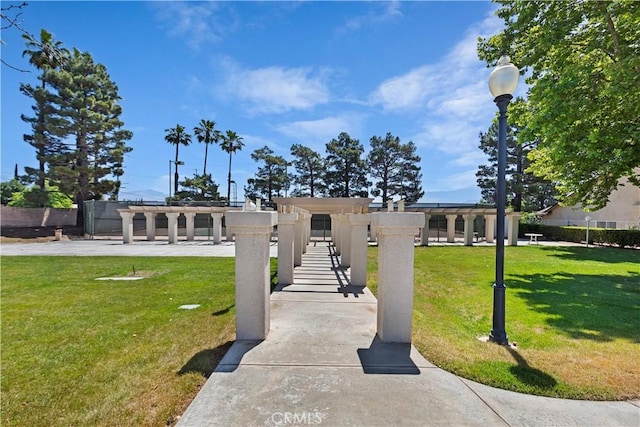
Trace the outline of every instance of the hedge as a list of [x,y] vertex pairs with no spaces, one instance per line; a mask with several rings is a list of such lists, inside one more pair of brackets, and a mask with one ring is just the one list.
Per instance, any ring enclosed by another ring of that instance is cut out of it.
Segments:
[[[565,241],[581,243],[586,241],[586,227],[564,226],[553,226],[541,224],[536,224],[520,223],[519,230],[520,237],[525,237],[524,233],[536,233],[543,234],[545,239],[555,241]],[[636,229],[608,229],[589,227],[589,243],[592,244],[617,246],[622,248],[627,247],[632,248],[636,248],[640,247],[640,230]]]

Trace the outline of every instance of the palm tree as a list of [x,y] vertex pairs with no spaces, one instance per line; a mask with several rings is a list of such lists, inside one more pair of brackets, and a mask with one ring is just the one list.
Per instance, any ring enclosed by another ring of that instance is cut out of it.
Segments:
[[[39,41],[35,39],[29,34],[23,34],[23,39],[25,39],[27,48],[23,51],[22,56],[29,56],[29,63],[38,69],[42,71],[41,79],[42,83],[41,88],[43,92],[46,87],[46,79],[45,75],[48,70],[52,70],[63,67],[69,56],[69,51],[62,47],[62,42],[53,40],[53,35],[42,28]],[[38,105],[37,109],[38,113],[37,122],[34,131],[34,141],[33,145],[37,148],[37,158],[39,162],[37,185],[42,191],[45,191],[45,154],[47,142],[45,139],[45,124],[44,105]]]
[[208,152],[208,145],[211,143],[219,144],[218,143],[222,137],[221,132],[215,128],[216,122],[209,120],[201,119],[198,126],[194,128],[194,134],[197,138],[198,142],[202,143],[203,141],[205,144],[205,153],[204,162],[203,175],[206,175],[206,171]]
[[229,153],[229,161],[228,184],[227,202],[230,206],[230,197],[231,193],[230,189],[231,177],[231,170],[232,154],[239,150],[241,150],[244,145],[243,138],[239,136],[234,132],[230,130],[227,130],[225,135],[222,136],[222,140],[221,147],[223,151]]
[[174,194],[178,193],[178,183],[179,177],[178,170],[179,160],[178,153],[179,145],[183,145],[188,146],[191,141],[191,135],[185,132],[185,128],[179,124],[174,128],[165,129],[166,134],[165,139],[168,143],[176,146],[176,151],[174,165],[175,163],[174,186]]

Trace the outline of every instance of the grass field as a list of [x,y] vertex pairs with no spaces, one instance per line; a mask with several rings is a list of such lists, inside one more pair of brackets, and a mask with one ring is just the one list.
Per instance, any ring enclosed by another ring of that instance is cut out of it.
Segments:
[[[1,321],[2,342],[1,421],[2,426],[135,425],[171,425],[197,393],[234,338],[234,258],[69,257],[6,257],[2,257]],[[508,247],[506,253],[507,313],[506,327],[511,341],[519,343],[514,350],[477,340],[490,332],[495,248],[486,247],[417,247],[415,261],[414,344],[433,363],[462,376],[507,389],[551,396],[591,399],[640,399],[640,251],[592,248]],[[369,285],[376,292],[376,248],[370,248]],[[133,275],[134,269],[139,281],[99,281],[95,278]],[[194,310],[179,309],[184,304],[201,304]]]
[[[467,378],[502,388],[531,394],[591,400],[640,399],[640,252],[632,250],[570,247],[507,247],[505,260],[506,306],[506,330],[511,342],[518,343],[514,349],[480,341],[478,337],[487,336],[491,330],[495,253],[492,247],[421,247],[416,249],[413,343],[428,360],[445,369]],[[376,248],[369,253],[369,287],[376,293]]]

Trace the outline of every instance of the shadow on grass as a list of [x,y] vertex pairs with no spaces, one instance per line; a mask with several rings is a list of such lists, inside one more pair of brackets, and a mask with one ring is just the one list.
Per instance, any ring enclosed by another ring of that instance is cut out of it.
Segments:
[[207,378],[212,374],[233,343],[233,341],[228,341],[225,343],[212,349],[202,350],[189,359],[185,365],[178,371],[178,375],[183,375],[189,373],[198,373]]
[[552,389],[557,385],[557,381],[550,375],[538,369],[531,367],[524,358],[520,355],[516,349],[507,346],[508,350],[519,365],[510,367],[510,372],[517,377],[520,382],[527,385],[544,389]]
[[508,288],[515,291],[517,296],[527,302],[533,311],[548,314],[547,324],[573,338],[580,339],[588,339],[605,342],[618,338],[622,338],[640,342],[640,330],[638,326],[638,312],[640,305],[640,274],[632,272],[629,276],[615,275],[588,275],[564,272],[552,274],[509,275]]
[[541,251],[554,252],[550,255],[564,260],[583,261],[587,260],[607,263],[615,263],[636,262],[640,255],[640,251],[631,249],[592,247],[541,247]]
[[234,307],[235,307],[235,304],[233,304],[225,308],[212,313],[212,316],[220,316],[226,314]]

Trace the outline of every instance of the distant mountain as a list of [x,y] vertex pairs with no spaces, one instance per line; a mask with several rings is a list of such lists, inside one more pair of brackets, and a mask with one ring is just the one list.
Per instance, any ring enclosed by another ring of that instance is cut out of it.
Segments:
[[146,189],[142,190],[134,190],[120,191],[119,196],[119,200],[138,201],[147,201],[164,202],[167,196],[165,193],[158,191],[150,189]]

